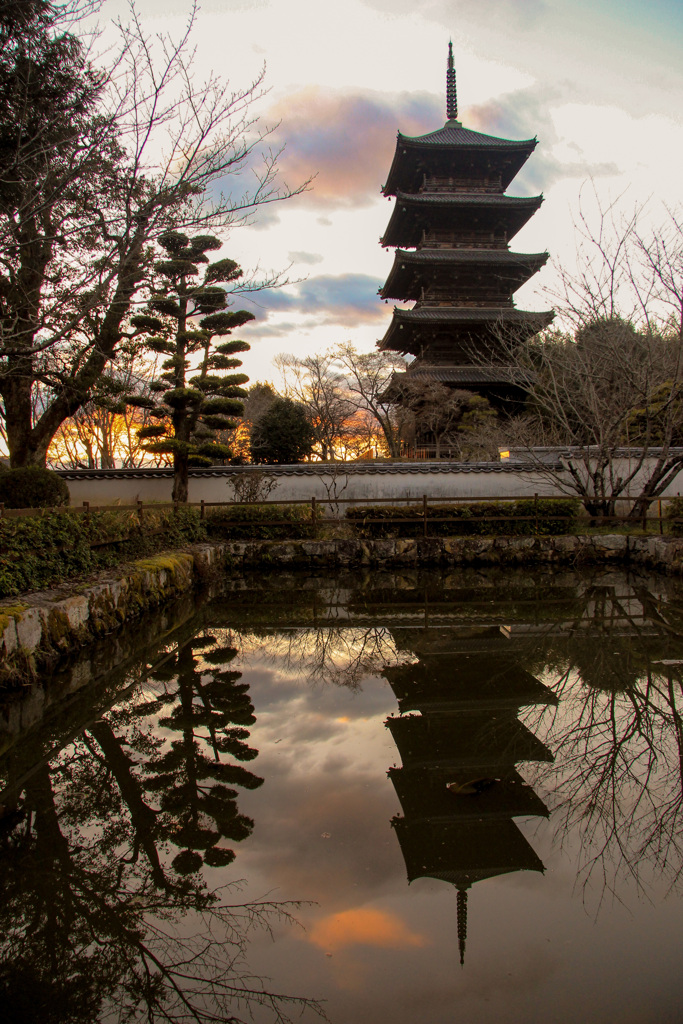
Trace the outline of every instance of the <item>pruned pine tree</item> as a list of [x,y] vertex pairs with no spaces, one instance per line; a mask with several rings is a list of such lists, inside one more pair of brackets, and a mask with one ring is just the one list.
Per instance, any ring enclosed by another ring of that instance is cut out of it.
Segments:
[[[152,382],[150,390],[161,397],[157,400],[128,396],[129,404],[149,407],[149,416],[157,423],[141,428],[138,434],[148,452],[172,455],[174,470],[173,501],[188,501],[189,466],[210,466],[215,460],[231,458],[232,450],[217,440],[217,432],[232,429],[237,425],[232,417],[242,415],[245,392],[241,386],[249,380],[244,373],[224,373],[243,365],[234,354],[249,350],[249,344],[239,340],[215,342],[255,317],[245,310],[229,311],[226,284],[235,281],[243,272],[233,260],[223,259],[211,264],[205,253],[221,248],[221,241],[210,235],[190,237],[176,231],[167,231],[158,240],[166,258],[156,263],[155,270],[161,281],[158,290],[150,299],[147,312],[131,318],[135,328],[158,332],[145,342],[151,350],[166,356],[159,379]],[[199,265],[207,265],[201,278]]]

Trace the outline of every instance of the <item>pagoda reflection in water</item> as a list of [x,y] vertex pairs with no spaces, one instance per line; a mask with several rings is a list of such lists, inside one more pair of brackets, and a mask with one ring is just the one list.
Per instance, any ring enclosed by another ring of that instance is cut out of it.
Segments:
[[516,766],[523,761],[553,761],[552,753],[516,717],[523,706],[557,704],[556,696],[508,655],[462,654],[440,650],[439,640],[426,651],[424,633],[417,652],[419,662],[386,668],[383,672],[398,700],[399,715],[386,720],[401,757],[402,766],[388,770],[404,813],[392,819],[405,861],[409,882],[422,876],[447,881],[457,888],[457,919],[460,962],[464,963],[467,922],[467,890],[477,881],[520,870],[544,871],[544,866],[513,819],[517,817],[549,815],[547,807],[522,778]]

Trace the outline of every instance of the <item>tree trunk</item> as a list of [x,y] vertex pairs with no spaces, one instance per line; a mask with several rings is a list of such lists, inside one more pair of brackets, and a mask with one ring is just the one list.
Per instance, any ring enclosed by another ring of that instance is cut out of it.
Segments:
[[189,490],[189,467],[187,454],[183,453],[174,453],[174,478],[172,496],[172,500],[175,502],[187,503]]

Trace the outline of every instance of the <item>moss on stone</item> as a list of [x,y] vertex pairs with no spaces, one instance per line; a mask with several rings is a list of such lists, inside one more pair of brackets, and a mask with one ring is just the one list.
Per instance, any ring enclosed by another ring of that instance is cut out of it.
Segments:
[[29,606],[24,604],[13,604],[11,605],[0,605],[0,634],[4,633],[5,629],[9,626],[11,620],[16,621],[22,617],[23,613],[27,610]]

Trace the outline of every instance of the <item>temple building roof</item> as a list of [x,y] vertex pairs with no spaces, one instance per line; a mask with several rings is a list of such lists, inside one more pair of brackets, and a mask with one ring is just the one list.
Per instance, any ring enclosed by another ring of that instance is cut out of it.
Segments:
[[499,365],[489,367],[473,365],[456,366],[420,364],[410,367],[408,371],[393,374],[389,387],[393,391],[400,390],[402,379],[446,384],[456,387],[499,386],[508,387],[512,385],[523,389],[528,381],[528,375],[518,368]]
[[412,194],[399,192],[385,233],[379,242],[383,246],[418,246],[423,240],[424,232],[437,227],[441,230],[469,231],[478,230],[504,229],[507,243],[527,222],[539,208],[544,199],[542,195],[530,197],[513,197],[500,194],[462,193],[434,193]]
[[432,328],[434,332],[445,331],[467,335],[479,329],[486,329],[498,324],[505,328],[515,328],[524,336],[530,337],[551,324],[554,315],[553,311],[537,312],[520,310],[512,307],[439,306],[435,305],[406,310],[395,307],[392,320],[384,337],[379,343],[380,350],[390,350],[419,355],[427,337],[425,328]]
[[461,170],[463,177],[468,177],[479,171],[481,175],[492,172],[499,177],[501,192],[509,185],[536,147],[538,139],[512,140],[495,137],[465,128],[459,122],[449,120],[443,127],[421,136],[413,137],[398,133],[396,150],[386,183],[382,190],[384,196],[395,195],[399,190],[416,191],[422,184],[425,174],[437,175],[444,168],[452,173],[454,167]]
[[525,254],[512,252],[506,249],[460,248],[423,248],[415,251],[397,250],[392,268],[385,284],[378,292],[382,298],[394,298],[406,301],[420,298],[421,288],[430,281],[439,279],[442,274],[447,274],[448,283],[464,281],[479,274],[486,281],[495,281],[512,293],[533,276],[547,261],[548,253]]

